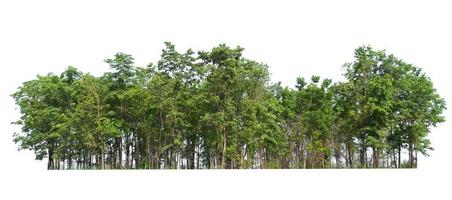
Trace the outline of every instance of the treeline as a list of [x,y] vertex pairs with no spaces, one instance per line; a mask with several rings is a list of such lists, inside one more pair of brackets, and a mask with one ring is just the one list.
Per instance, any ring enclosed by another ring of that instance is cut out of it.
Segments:
[[242,47],[232,48],[222,44],[209,51],[195,51],[177,52],[173,44],[165,43],[166,47],[162,52],[160,60],[145,67],[136,67],[132,55],[120,53],[105,61],[113,69],[98,78],[69,66],[61,75],[49,74],[26,82],[12,95],[20,109],[21,117],[16,123],[22,127],[21,132],[14,135],[20,149],[33,150],[39,160],[48,158],[48,169],[210,169],[223,168],[232,169],[255,168],[383,168],[417,167],[418,153],[426,155],[432,148],[427,136],[431,127],[445,120],[441,115],[445,107],[445,102],[435,90],[430,79],[418,68],[382,51],[377,51],[367,46],[356,48],[354,61],[343,65],[346,81],[334,83],[329,79],[313,76],[309,82],[299,77],[294,88],[284,87],[280,84],[270,84],[267,65],[242,57]]

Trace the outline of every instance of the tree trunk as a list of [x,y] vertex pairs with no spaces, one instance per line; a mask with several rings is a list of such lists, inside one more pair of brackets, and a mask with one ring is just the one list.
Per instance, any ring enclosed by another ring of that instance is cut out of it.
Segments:
[[409,146],[409,164],[410,168],[413,168],[414,167],[413,156],[414,158],[413,153],[413,145],[410,141]]
[[347,161],[348,159],[349,167],[352,168],[353,168],[353,154],[352,145],[348,144],[347,146],[348,156]]
[[259,151],[260,153],[259,152],[259,157],[260,169],[264,169],[265,167],[265,162],[264,149],[262,146]]
[[225,160],[226,156],[227,142],[227,131],[225,127],[223,125],[222,129],[223,135],[223,147],[222,151],[221,166],[222,169],[225,169]]
[[366,160],[367,149],[364,143],[364,139],[362,139],[362,145],[360,153],[360,160],[361,168],[366,168],[367,166],[367,158]]
[[415,159],[414,167],[417,168],[418,158],[417,154],[418,152],[419,151],[415,150],[415,156],[414,161]]
[[53,154],[53,143],[52,143],[50,148],[48,150],[48,170],[50,170],[54,169],[54,165]]
[[118,163],[117,168],[121,169],[122,167],[122,150],[123,152],[122,147],[122,137],[118,137],[116,143],[117,141],[118,151]]
[[130,165],[130,150],[129,137],[129,133],[126,134],[125,144],[126,150],[125,154],[126,158],[125,164],[125,168],[129,169],[131,168]]
[[105,150],[101,149],[100,162],[100,169],[104,169],[104,151]]
[[139,145],[140,141],[139,140],[139,128],[137,127],[135,127],[134,135],[135,149],[135,169],[141,168],[140,163],[140,152]]
[[374,169],[375,168],[379,168],[379,156],[378,149],[374,147],[372,149],[373,154],[372,156],[373,162],[372,160],[373,164]]

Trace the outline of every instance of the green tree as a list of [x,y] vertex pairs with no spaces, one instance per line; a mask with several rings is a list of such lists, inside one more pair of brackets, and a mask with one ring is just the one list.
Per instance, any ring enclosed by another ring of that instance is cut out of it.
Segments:
[[48,158],[48,169],[187,169],[292,168],[417,167],[417,152],[427,155],[433,149],[428,137],[431,128],[446,120],[441,114],[446,108],[445,102],[435,89],[431,80],[422,70],[395,57],[367,46],[358,47],[355,51],[355,60],[342,66],[345,70],[345,81],[333,83],[329,78],[321,80],[319,76],[312,76],[310,82],[298,77],[294,88],[270,83],[270,76],[267,65],[243,57],[243,47],[232,48],[223,44],[208,51],[195,52],[189,49],[181,54],[172,43],[166,42],[160,58],[155,65],[151,63],[144,67],[137,67],[131,54],[119,53],[105,61],[112,69],[99,77],[84,73],[70,66],[58,76],[51,73],[23,83],[12,96],[20,109],[21,117],[14,123],[21,126],[21,131],[13,136],[20,149],[33,150],[38,160]]

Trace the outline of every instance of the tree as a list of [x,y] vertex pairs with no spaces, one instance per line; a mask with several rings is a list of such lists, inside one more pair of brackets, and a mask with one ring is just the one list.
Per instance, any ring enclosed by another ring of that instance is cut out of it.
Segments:
[[12,96],[20,109],[21,118],[14,123],[21,126],[21,131],[13,136],[20,149],[33,150],[38,160],[48,158],[48,169],[213,169],[274,168],[342,168],[417,167],[418,152],[428,156],[428,152],[433,149],[428,137],[431,128],[446,120],[441,114],[446,108],[445,102],[435,89],[431,80],[422,70],[395,57],[367,46],[356,48],[354,61],[343,65],[345,81],[335,83],[331,80],[313,76],[309,82],[299,77],[294,88],[270,83],[270,76],[267,65],[244,57],[242,47],[232,48],[222,43],[208,51],[195,52],[190,49],[180,53],[173,44],[166,42],[159,60],[144,67],[137,67],[131,54],[119,53],[105,61],[112,69],[99,77],[84,73],[70,66],[58,76],[51,73],[23,83]]

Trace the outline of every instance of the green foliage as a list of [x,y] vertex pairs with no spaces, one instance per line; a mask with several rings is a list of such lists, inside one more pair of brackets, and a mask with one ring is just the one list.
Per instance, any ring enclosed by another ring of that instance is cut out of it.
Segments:
[[[12,95],[21,112],[21,117],[15,124],[20,125],[23,131],[14,134],[14,140],[20,148],[34,151],[37,160],[48,159],[48,169],[124,169],[275,168],[383,167],[417,167],[417,152],[427,155],[432,148],[428,136],[430,129],[445,120],[441,113],[446,109],[445,102],[436,91],[431,80],[418,68],[382,51],[377,51],[367,46],[356,48],[354,62],[344,64],[346,82],[335,82],[313,75],[310,81],[297,77],[295,88],[283,87],[281,83],[269,84],[270,76],[267,65],[242,57],[244,49],[240,47],[232,48],[223,44],[206,51],[195,52],[190,49],[182,53],[176,50],[176,46],[166,41],[159,62],[142,67],[136,67],[132,56],[124,53],[119,53],[104,61],[113,69],[99,77],[82,73],[70,65],[59,77],[51,73],[26,82]],[[408,152],[408,160],[402,160],[402,152]]]

